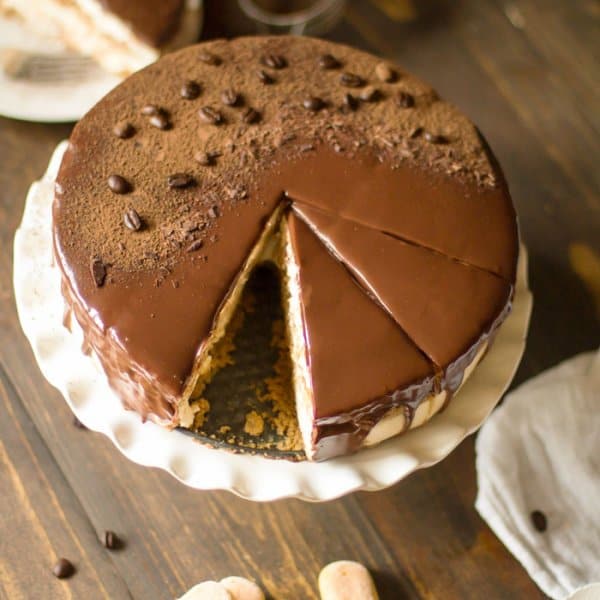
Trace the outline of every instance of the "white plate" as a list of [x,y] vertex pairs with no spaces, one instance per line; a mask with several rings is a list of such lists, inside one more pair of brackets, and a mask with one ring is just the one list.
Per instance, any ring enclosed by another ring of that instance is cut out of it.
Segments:
[[[39,82],[15,80],[5,75],[4,71],[0,66],[0,115],[15,119],[38,122],[73,122],[78,120],[104,96],[124,79],[105,71],[98,67],[93,67],[89,75],[82,79],[50,84]],[[31,31],[15,18],[10,18],[0,13],[0,49],[11,48],[39,54],[58,55],[65,54],[68,50],[58,37],[57,33],[47,25],[43,29],[36,23],[36,32]],[[197,11],[200,19],[202,14],[202,0],[193,0],[190,4],[190,10]],[[198,22],[198,32],[202,23]]]
[[[50,84],[38,82],[16,80],[6,76],[4,70],[0,68],[0,114],[7,117],[23,120],[39,122],[68,122],[77,121],[99,100],[123,79],[108,73],[98,67],[93,70],[94,77],[81,80],[68,81],[60,84]],[[64,54],[68,51],[51,30],[46,35],[34,34],[17,21],[0,15],[0,48],[12,48],[35,53],[54,55]]]
[[124,410],[96,361],[81,352],[82,334],[77,327],[72,334],[62,325],[63,309],[58,268],[53,266],[51,246],[51,208],[55,176],[66,146],[64,141],[56,150],[44,178],[30,187],[21,225],[15,236],[14,253],[14,283],[17,307],[22,327],[30,342],[41,371],[51,384],[58,388],[79,420],[89,428],[106,434],[126,457],[139,464],[163,468],[187,486],[198,489],[227,489],[242,497],[257,501],[267,501],[287,497],[295,497],[310,501],[326,501],[357,490],[378,490],[394,484],[417,469],[433,465],[444,458],[469,434],[477,429],[499,400],[512,379],[523,353],[533,298],[527,286],[525,248],[521,248],[517,288],[512,312],[499,331],[489,352],[448,408],[425,425],[375,447],[350,456],[319,463],[296,463],[206,448],[188,436],[176,431],[168,431],[150,422],[143,423],[137,414]]

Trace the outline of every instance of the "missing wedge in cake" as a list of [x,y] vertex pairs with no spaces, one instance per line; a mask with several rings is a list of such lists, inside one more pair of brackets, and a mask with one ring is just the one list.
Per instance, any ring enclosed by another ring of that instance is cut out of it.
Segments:
[[[197,354],[192,371],[178,405],[179,426],[188,427],[193,426],[194,416],[197,406],[192,400],[200,398],[206,385],[214,376],[218,369],[223,367],[230,352],[224,346],[235,334],[235,322],[231,325],[242,297],[243,292],[254,269],[260,264],[277,258],[277,232],[286,203],[282,201],[269,218],[257,242],[252,249],[236,279],[231,286],[229,293],[223,301],[215,317],[211,332],[201,346]],[[218,343],[225,338],[224,343]]]

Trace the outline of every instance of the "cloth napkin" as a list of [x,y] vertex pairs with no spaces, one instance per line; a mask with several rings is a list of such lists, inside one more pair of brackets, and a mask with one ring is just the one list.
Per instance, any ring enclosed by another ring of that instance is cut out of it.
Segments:
[[[530,380],[511,393],[483,426],[476,441],[478,492],[475,508],[509,550],[522,564],[539,587],[551,598],[563,599],[587,584],[600,581],[600,350],[574,357]],[[537,528],[531,514],[539,510],[544,516],[536,515]]]

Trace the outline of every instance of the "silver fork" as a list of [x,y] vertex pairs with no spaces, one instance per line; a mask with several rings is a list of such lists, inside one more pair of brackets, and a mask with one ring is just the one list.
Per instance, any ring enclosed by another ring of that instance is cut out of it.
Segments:
[[89,79],[98,72],[100,66],[91,58],[73,53],[53,54],[38,54],[12,48],[1,48],[0,53],[0,66],[7,76],[12,79],[43,83],[55,83],[70,82]]

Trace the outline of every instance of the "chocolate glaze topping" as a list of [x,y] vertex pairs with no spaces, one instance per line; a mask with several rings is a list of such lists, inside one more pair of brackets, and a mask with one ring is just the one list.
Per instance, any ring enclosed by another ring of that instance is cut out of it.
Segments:
[[168,43],[176,33],[180,25],[185,4],[185,0],[99,0],[105,9],[113,13],[128,24],[136,35],[151,46],[159,48]]
[[[462,261],[461,272],[477,290],[486,270],[504,292],[514,282],[518,235],[515,215],[504,178],[475,127],[424,83],[395,67],[390,78],[377,57],[326,41],[291,37],[257,37],[207,43],[171,54],[123,82],[88,113],[74,129],[57,180],[53,211],[55,252],[63,275],[63,294],[85,332],[88,344],[97,352],[111,382],[128,406],[169,425],[178,424],[177,403],[186,387],[194,361],[211,331],[217,313],[273,211],[282,203],[298,201],[423,248],[417,255],[443,253],[447,264]],[[458,340],[435,339],[435,323],[421,327],[427,355],[449,367],[436,385],[457,386],[474,347],[465,354],[467,337],[485,336],[504,316],[497,292],[482,295],[470,326],[446,326],[445,332]],[[392,306],[392,293],[377,275],[377,296],[390,312],[419,301],[415,291],[407,285],[402,304]],[[464,291],[444,279],[437,289],[453,290],[452,307],[469,307]],[[370,283],[373,261],[354,267],[354,254],[346,263]],[[114,193],[106,182],[116,174],[128,183],[127,193]],[[390,328],[389,336],[406,338],[405,332],[373,302]],[[365,401],[365,406],[389,393],[387,376]],[[337,397],[335,410],[357,413],[356,403]],[[400,367],[394,387],[412,380],[413,370]],[[94,260],[104,265],[104,277],[100,287],[90,268]],[[357,368],[346,372],[349,387],[365,377]],[[197,83],[195,98],[181,96],[182,87],[191,81]],[[114,135],[116,124],[131,124],[130,137]],[[124,214],[138,216],[140,228],[124,226]],[[346,72],[360,77],[362,88],[348,87]],[[321,68],[325,55],[333,56],[336,67]],[[320,99],[318,111],[305,106],[308,98]],[[363,101],[359,94],[369,86],[376,89]],[[231,89],[237,102],[222,102]],[[410,103],[396,101],[404,93],[412,98]],[[365,363],[364,370],[384,368],[378,365]],[[397,277],[394,265],[389,265],[389,278]],[[389,408],[389,401],[381,400],[377,406]],[[339,343],[350,331],[339,331]],[[166,127],[153,124],[158,117]]]
[[379,231],[297,203],[293,206],[298,213],[324,241],[379,303],[438,367],[444,369],[478,343],[510,300],[512,293],[512,286],[495,274],[460,262],[426,248],[407,243]]

